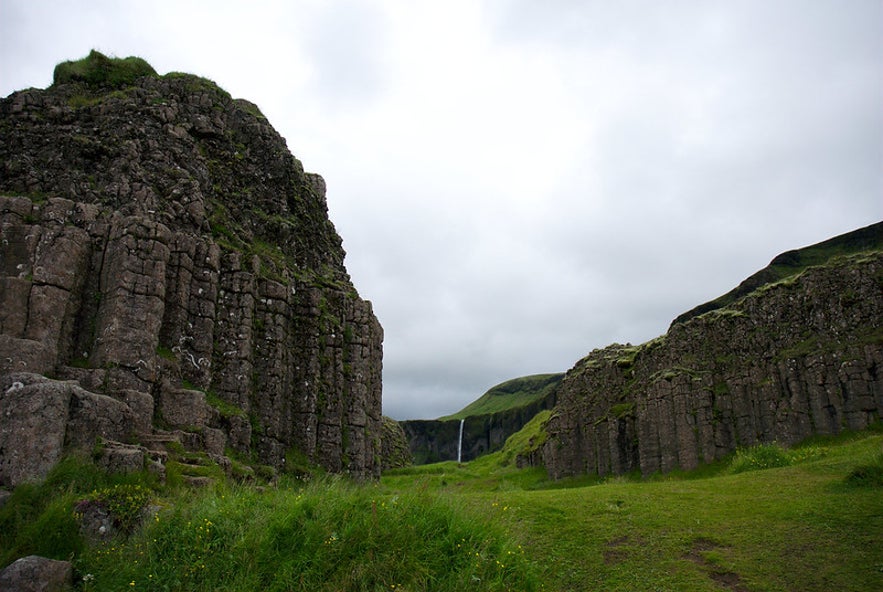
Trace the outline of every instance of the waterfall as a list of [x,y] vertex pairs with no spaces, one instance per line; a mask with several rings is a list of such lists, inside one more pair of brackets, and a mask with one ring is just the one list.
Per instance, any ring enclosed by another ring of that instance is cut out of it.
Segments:
[[465,419],[461,419],[460,423],[458,444],[457,455],[457,462],[460,463],[462,456],[462,445],[464,425]]

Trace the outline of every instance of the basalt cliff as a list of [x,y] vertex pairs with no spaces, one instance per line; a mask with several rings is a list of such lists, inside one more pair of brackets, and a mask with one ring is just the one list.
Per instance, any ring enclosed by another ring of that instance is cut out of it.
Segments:
[[162,462],[161,444],[173,441],[208,454],[222,464],[228,453],[282,470],[293,463],[372,479],[380,472],[382,331],[369,303],[359,297],[346,271],[341,240],[328,217],[323,178],[307,172],[254,104],[232,97],[209,80],[186,74],[157,75],[142,59],[116,60],[94,52],[87,59],[58,65],[52,87],[19,91],[0,101],[0,472],[0,485],[9,486],[44,474],[66,449],[103,440],[127,444],[124,463]]
[[640,346],[614,345],[592,352],[568,371],[557,392],[557,405],[545,428],[547,441],[527,462],[544,464],[553,478],[589,473],[604,475],[639,471],[644,475],[681,469],[690,469],[732,453],[736,448],[775,441],[788,446],[813,435],[862,429],[883,417],[883,222],[804,249],[785,253],[727,295],[679,316],[664,335]]

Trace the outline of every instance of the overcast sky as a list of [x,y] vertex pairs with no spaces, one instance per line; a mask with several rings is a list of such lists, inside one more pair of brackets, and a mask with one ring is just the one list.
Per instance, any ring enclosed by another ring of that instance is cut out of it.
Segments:
[[0,96],[22,88],[49,86],[56,62],[84,57],[92,47],[112,56],[142,56],[160,73],[184,71],[211,78],[233,95],[255,101],[306,168],[326,178],[330,215],[345,243],[347,268],[362,297],[371,300],[385,331],[383,412],[397,419],[432,418],[455,412],[501,381],[528,374],[565,371],[591,350],[615,342],[641,343],[664,333],[674,316],[727,291],[779,254],[883,219],[883,4],[882,0],[563,1],[508,0],[98,1],[0,0]]

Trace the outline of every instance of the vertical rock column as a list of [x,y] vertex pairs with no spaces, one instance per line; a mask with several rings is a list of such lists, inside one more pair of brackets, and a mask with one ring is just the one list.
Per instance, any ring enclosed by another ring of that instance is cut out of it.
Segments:
[[166,266],[170,253],[169,247],[170,233],[165,226],[145,218],[116,216],[112,223],[101,275],[101,301],[97,321],[95,347],[91,360],[93,366],[109,368],[108,386],[112,391],[127,389],[149,392],[157,377],[155,359],[159,333],[164,311]]
[[382,434],[382,349],[383,333],[369,302],[349,298],[343,330],[344,345],[343,365],[345,390],[348,394],[347,417],[349,440],[346,452],[349,457],[349,470],[352,474],[378,477],[380,473],[380,461]]
[[281,466],[287,449],[294,438],[294,434],[303,429],[292,416],[293,401],[294,363],[291,344],[294,327],[292,302],[295,290],[293,286],[288,286],[274,280],[262,278],[257,281],[257,289],[253,327],[254,351],[252,388],[255,395],[251,401],[252,416],[258,421],[260,437],[257,443],[262,458],[276,466]]
[[295,351],[294,377],[291,398],[293,424],[301,427],[292,434],[292,445],[306,458],[313,462],[321,462],[317,457],[317,441],[320,400],[320,375],[319,342],[321,333],[319,326],[321,292],[310,286],[298,283],[293,303],[294,311],[294,327],[292,333],[292,346]]
[[343,296],[336,290],[320,290],[319,295],[319,316],[315,321],[318,329],[317,348],[316,353],[319,363],[319,373],[316,379],[317,413],[316,458],[318,462],[332,472],[341,472],[349,462],[349,427],[345,420],[345,412],[349,393],[345,392],[343,382],[343,331],[340,301]]
[[247,413],[250,409],[250,403],[253,368],[252,358],[254,350],[253,331],[255,308],[255,277],[250,267],[246,267],[239,253],[225,252],[221,257],[220,276],[213,360],[212,387],[219,397]]
[[60,359],[68,356],[70,325],[69,320],[75,317],[79,306],[84,278],[87,274],[91,245],[89,233],[81,227],[64,223],[75,217],[76,204],[68,200],[53,198],[40,207],[23,198],[2,198],[2,243],[0,247],[0,332],[4,337],[0,341],[0,371],[26,371],[42,373],[51,372]]
[[179,362],[182,377],[199,388],[206,389],[210,387],[216,315],[216,305],[219,289],[220,249],[215,243],[209,240],[191,235],[178,233],[174,238],[167,273],[166,311],[159,342],[171,350]]
[[379,474],[379,462],[381,427],[381,380],[382,332],[369,304],[344,291],[307,285],[297,287],[295,347],[298,352],[293,392],[293,423],[300,427],[292,435],[295,447],[309,459],[333,472],[346,471],[357,475],[370,476]]

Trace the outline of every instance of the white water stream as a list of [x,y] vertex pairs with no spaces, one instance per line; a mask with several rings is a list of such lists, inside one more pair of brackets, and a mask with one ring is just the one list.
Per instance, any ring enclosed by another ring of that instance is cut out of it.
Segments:
[[462,445],[464,425],[465,419],[461,419],[459,431],[458,447],[457,456],[457,462],[460,463],[462,456]]

